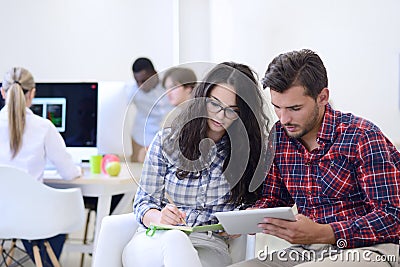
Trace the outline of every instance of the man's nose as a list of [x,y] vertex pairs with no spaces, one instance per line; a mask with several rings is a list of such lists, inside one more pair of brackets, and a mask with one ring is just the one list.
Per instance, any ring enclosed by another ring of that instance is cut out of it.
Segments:
[[290,123],[291,119],[289,112],[285,110],[282,110],[278,113],[280,113],[278,116],[282,124],[285,124]]

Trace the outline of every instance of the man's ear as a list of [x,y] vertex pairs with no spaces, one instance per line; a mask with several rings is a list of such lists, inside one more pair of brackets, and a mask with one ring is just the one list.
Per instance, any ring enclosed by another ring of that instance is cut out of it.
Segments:
[[1,87],[1,94],[3,99],[5,100],[6,98],[6,94],[4,88]]
[[323,88],[320,93],[317,97],[317,101],[320,105],[324,106],[328,103],[329,99],[329,89],[327,88]]

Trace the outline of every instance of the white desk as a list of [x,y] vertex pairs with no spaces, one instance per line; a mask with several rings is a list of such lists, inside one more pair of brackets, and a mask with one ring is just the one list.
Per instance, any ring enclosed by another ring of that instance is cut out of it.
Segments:
[[[111,199],[113,195],[124,194],[124,196],[119,203],[113,212],[113,214],[119,214],[131,203],[137,188],[137,183],[141,175],[142,165],[141,163],[122,163],[122,168],[118,177],[110,177],[106,175],[93,175],[87,170],[82,177],[69,181],[51,177],[44,177],[44,183],[49,186],[62,189],[69,188],[80,188],[83,196],[96,197],[98,198],[94,238],[94,248],[97,243],[97,239],[101,224],[103,218],[109,214],[111,203]],[[93,244],[84,245],[72,244],[67,247],[74,251],[78,251],[84,253],[94,253]]]

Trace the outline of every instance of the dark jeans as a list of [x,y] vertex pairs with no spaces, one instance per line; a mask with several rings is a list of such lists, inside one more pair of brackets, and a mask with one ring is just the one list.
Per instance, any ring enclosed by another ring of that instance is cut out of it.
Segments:
[[[26,251],[34,263],[34,259],[32,242],[37,242],[40,252],[41,259],[43,264],[43,267],[53,267],[53,265],[47,253],[46,248],[44,245],[44,240],[34,241],[22,240],[22,242],[24,246]],[[66,238],[66,234],[61,234],[54,237],[47,239],[49,242],[58,260],[60,257],[64,243]]]

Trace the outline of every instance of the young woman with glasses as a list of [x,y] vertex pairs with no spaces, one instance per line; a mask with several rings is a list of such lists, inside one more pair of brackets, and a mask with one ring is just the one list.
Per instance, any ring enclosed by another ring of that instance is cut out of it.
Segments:
[[178,225],[184,222],[190,226],[204,225],[219,223],[213,213],[241,208],[252,204],[259,197],[262,183],[268,170],[266,144],[269,120],[265,112],[265,104],[254,73],[248,66],[230,62],[225,62],[214,67],[194,89],[194,97],[186,107],[172,123],[171,127],[161,130],[153,141],[147,154],[139,186],[134,203],[134,212],[141,227],[126,247],[123,254],[124,266],[225,266],[231,263],[227,242],[231,237],[219,232],[185,234],[178,230],[158,231],[151,237],[146,235],[146,228],[152,223]]

